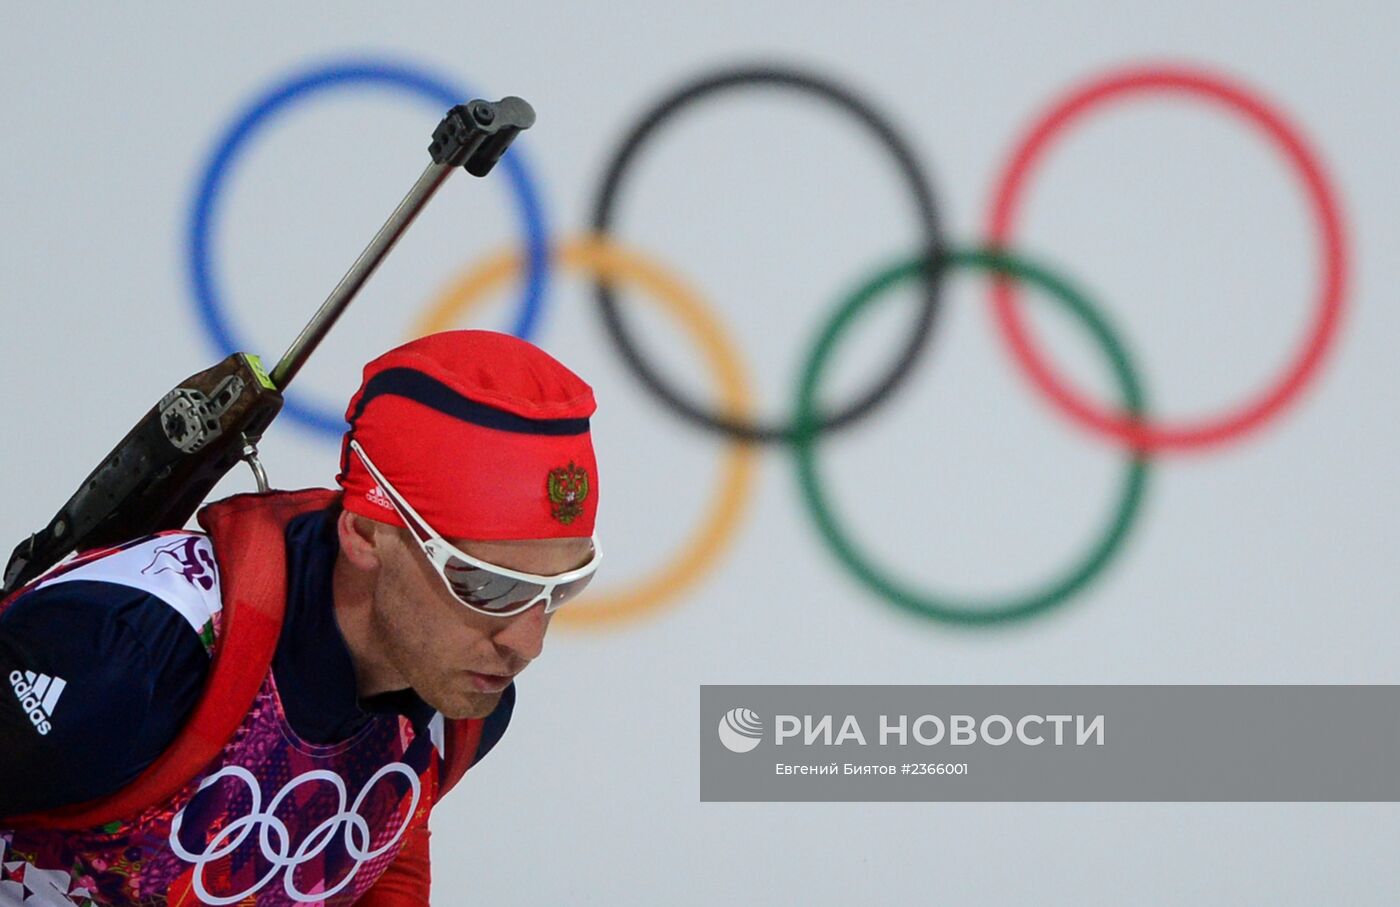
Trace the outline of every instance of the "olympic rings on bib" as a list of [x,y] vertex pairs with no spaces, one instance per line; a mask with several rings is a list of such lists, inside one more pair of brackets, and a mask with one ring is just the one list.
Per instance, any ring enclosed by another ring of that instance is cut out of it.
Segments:
[[[704,518],[675,559],[631,586],[625,593],[585,593],[578,602],[555,613],[554,622],[577,627],[592,627],[615,623],[653,611],[695,585],[713,566],[733,538],[751,496],[756,453],[750,444],[731,440],[722,464],[719,491],[713,498]],[[720,389],[721,404],[727,417],[745,419],[752,410],[751,382],[731,341],[713,312],[681,280],[639,253],[588,237],[564,243],[555,250],[555,266],[584,272],[601,279],[634,283],[690,331]],[[450,285],[413,329],[417,335],[452,329],[458,319],[520,270],[519,255],[505,253],[489,257]]]
[[1125,350],[1100,313],[1062,279],[1040,267],[1002,253],[974,250],[953,252],[934,264],[919,257],[881,271],[845,300],[826,325],[806,361],[797,401],[799,431],[794,447],[803,499],[829,547],[859,580],[897,606],[915,614],[954,623],[983,624],[1028,617],[1060,604],[1089,584],[1121,548],[1139,510],[1149,468],[1144,455],[1130,453],[1122,478],[1118,504],[1103,534],[1080,561],[1062,575],[1035,589],[995,602],[960,602],[914,589],[877,568],[843,530],[819,479],[816,463],[815,403],[823,372],[840,335],[885,292],[902,283],[948,267],[977,268],[1028,282],[1045,290],[1077,318],[1104,351],[1119,387],[1124,408],[1136,417],[1143,413],[1143,393]]
[[[270,87],[245,106],[230,127],[221,135],[202,170],[189,211],[187,242],[187,274],[201,324],[222,356],[250,349],[229,315],[213,253],[219,203],[230,176],[251,141],[277,117],[316,96],[353,89],[392,90],[425,100],[437,117],[472,95],[464,89],[427,71],[396,61],[350,59],[330,61],[294,75]],[[527,340],[532,334],[543,299],[546,282],[548,232],[533,179],[524,163],[517,142],[500,161],[519,206],[530,266],[520,309],[512,332]],[[345,431],[344,404],[305,402],[300,394],[288,389],[283,410],[296,421],[338,441]]]
[[1179,426],[1150,425],[1105,409],[1087,400],[1053,371],[1034,347],[1008,281],[996,280],[992,289],[998,325],[1016,361],[1038,390],[1080,425],[1138,449],[1180,451],[1225,443],[1259,428],[1289,405],[1317,372],[1334,339],[1340,318],[1346,280],[1346,249],[1336,197],[1315,154],[1283,116],[1251,92],[1224,79],[1192,70],[1169,68],[1131,69],[1089,82],[1070,93],[1034,124],[1013,154],[995,192],[989,234],[993,247],[1003,247],[1013,229],[1015,212],[1028,179],[1044,152],[1078,117],[1106,103],[1142,93],[1177,93],[1204,100],[1238,115],[1273,141],[1300,179],[1314,217],[1323,268],[1317,292],[1318,307],[1307,341],[1276,384],[1234,412]]
[[[608,165],[594,205],[593,230],[606,237],[610,230],[622,179],[647,140],[666,122],[692,103],[718,93],[765,87],[793,89],[834,105],[874,135],[890,155],[909,190],[922,236],[919,246],[931,260],[939,255],[944,245],[938,213],[928,179],[907,143],[874,107],[844,87],[816,74],[772,66],[756,66],[720,71],[686,83],[663,98],[628,132]],[[700,426],[739,439],[762,442],[792,441],[791,425],[762,425],[710,412],[679,393],[649,364],[625,327],[608,282],[599,279],[595,293],[605,327],[621,353],[624,361],[648,389],[679,415]],[[821,420],[820,431],[847,427],[870,413],[910,373],[932,329],[939,302],[939,283],[932,273],[924,278],[924,303],[917,322],[891,368],[875,387],[852,403]]]
[[[261,785],[248,769],[237,765],[228,765],[201,781],[194,797],[226,778],[236,778],[249,790],[249,813],[228,823],[197,853],[186,848],[180,834],[188,802],[172,819],[168,842],[176,858],[193,865],[192,886],[202,904],[227,905],[238,903],[262,890],[281,872],[286,896],[297,903],[320,903],[349,885],[364,865],[388,852],[404,835],[421,796],[421,783],[411,767],[399,761],[384,765],[369,778],[350,804],[344,779],[328,770],[311,770],[289,780],[263,810]],[[330,785],[337,794],[336,812],[319,823],[292,851],[291,835],[285,824],[275,815],[285,799],[301,786],[318,783]],[[248,888],[232,895],[212,894],[206,888],[204,873],[210,865],[235,853],[248,839],[254,828],[258,829],[259,854],[271,868]],[[406,778],[410,799],[399,826],[378,848],[370,849],[375,834],[360,812],[367,796],[381,780],[395,773]],[[308,893],[295,888],[295,870],[324,851],[344,825],[342,841],[347,854],[355,863],[342,879],[326,890]],[[276,837],[275,847],[269,837],[269,833]]]

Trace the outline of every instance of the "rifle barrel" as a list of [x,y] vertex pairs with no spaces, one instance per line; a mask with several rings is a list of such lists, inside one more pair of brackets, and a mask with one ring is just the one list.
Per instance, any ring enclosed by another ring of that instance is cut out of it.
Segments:
[[391,250],[429,200],[454,169],[452,165],[435,163],[428,165],[411,189],[379,230],[287,350],[272,372],[270,378],[279,391],[283,391],[327,334],[364,284]]

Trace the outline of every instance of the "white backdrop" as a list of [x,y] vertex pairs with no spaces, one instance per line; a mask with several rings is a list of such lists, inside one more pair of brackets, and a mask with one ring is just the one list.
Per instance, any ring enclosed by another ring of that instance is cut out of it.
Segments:
[[[995,179],[1023,130],[1069,87],[1114,68],[1166,61],[1221,73],[1260,91],[1305,132],[1338,193],[1353,260],[1344,324],[1324,368],[1288,411],[1236,444],[1155,459],[1143,511],[1121,554],[1086,592],[1037,620],[991,628],[956,627],[900,613],[853,579],[828,552],[801,503],[790,452],[764,450],[747,512],[729,548],[697,587],[643,618],[591,633],[562,626],[523,680],[511,733],[433,817],[436,904],[637,903],[1390,903],[1400,816],[1392,805],[699,804],[696,711],[701,683],[1395,683],[1397,502],[1394,362],[1397,219],[1394,11],[1383,4],[1288,8],[1273,4],[887,4],[867,9],[801,4],[612,2],[606,9],[569,4],[8,9],[0,33],[0,309],[4,315],[1,542],[8,546],[41,525],[133,421],[176,381],[222,357],[198,321],[185,258],[188,214],[197,180],[218,137],[253,98],[294,73],[348,59],[388,59],[435,72],[490,96],[523,95],[540,117],[520,143],[556,237],[584,226],[605,160],[639,112],[678,81],[729,62],[780,61],[811,68],[871,98],[909,139],[932,176],[950,236],[961,247],[981,241]],[[1306,335],[1318,269],[1311,215],[1292,172],[1255,131],[1203,104],[1157,97],[1116,105],[1082,122],[1048,157],[1028,195],[1015,247],[1088,289],[1130,346],[1156,415],[1174,421],[1226,410],[1272,381]],[[1122,451],[1069,422],[1024,380],[996,332],[982,278],[963,272],[950,279],[938,332],[908,383],[866,422],[822,445],[822,470],[851,532],[908,581],[955,594],[998,596],[1058,573],[1090,543],[1115,500]],[[789,414],[805,352],[844,291],[915,244],[906,191],[881,153],[831,109],[769,91],[714,100],[663,130],[627,182],[617,234],[694,285],[741,351],[763,416]],[[247,148],[224,191],[213,256],[245,347],[274,361],[427,161],[423,147],[442,110],[401,93],[328,93],[279,118]],[[620,590],[676,554],[714,494],[724,442],[673,417],[628,372],[599,324],[587,281],[556,273],[535,339],[595,385],[607,589]],[[339,415],[367,359],[401,341],[451,277],[488,253],[518,245],[519,219],[503,172],[484,182],[454,177],[294,385],[294,394]],[[847,336],[825,400],[847,399],[887,364],[917,301],[907,290]],[[265,463],[280,487],[330,484],[338,453],[330,438],[283,416],[264,442]],[[688,334],[631,293],[625,312],[667,374],[703,400],[716,397]],[[1034,301],[1041,348],[1101,400],[1113,393],[1101,356],[1069,319]],[[460,325],[508,327],[519,291],[510,287]],[[241,470],[220,491],[252,487]]]

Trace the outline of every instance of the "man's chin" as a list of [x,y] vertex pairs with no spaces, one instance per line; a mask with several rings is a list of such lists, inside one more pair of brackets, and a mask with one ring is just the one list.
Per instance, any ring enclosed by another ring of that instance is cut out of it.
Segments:
[[448,719],[461,720],[486,717],[495,710],[503,693],[484,693],[476,691],[459,691],[453,690],[436,697],[423,696],[420,692],[420,697]]

